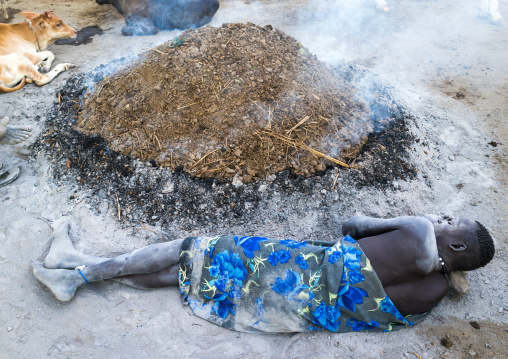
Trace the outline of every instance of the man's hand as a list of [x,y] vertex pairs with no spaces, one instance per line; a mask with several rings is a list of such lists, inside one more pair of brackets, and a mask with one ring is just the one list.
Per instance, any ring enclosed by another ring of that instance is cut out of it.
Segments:
[[447,222],[452,220],[453,219],[451,216],[447,215],[439,215],[427,214],[422,217],[428,220],[433,224],[435,224]]

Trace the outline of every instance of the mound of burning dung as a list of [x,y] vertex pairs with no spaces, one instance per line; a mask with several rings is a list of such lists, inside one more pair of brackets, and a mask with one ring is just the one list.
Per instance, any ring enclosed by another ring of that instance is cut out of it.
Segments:
[[126,155],[155,163],[159,166],[182,169],[196,177],[226,179],[236,175],[245,183],[288,168],[295,174],[308,175],[325,169],[327,165],[345,164],[354,160],[373,129],[371,117],[353,87],[343,78],[312,55],[293,38],[269,26],[262,27],[249,24],[226,24],[219,28],[209,27],[186,31],[179,38],[164,44],[144,54],[129,67],[103,80],[88,94],[76,127],[86,134],[97,134],[104,138],[112,149]]

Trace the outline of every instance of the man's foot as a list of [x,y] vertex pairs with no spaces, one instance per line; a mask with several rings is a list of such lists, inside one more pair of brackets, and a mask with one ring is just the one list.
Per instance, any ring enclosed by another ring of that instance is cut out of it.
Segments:
[[75,249],[69,236],[70,227],[70,223],[66,222],[62,226],[55,230],[54,239],[51,245],[50,250],[44,261],[44,267],[48,269],[73,269],[78,266],[83,264],[87,265],[98,264],[108,259],[106,258],[94,257],[79,252]]
[[2,187],[9,184],[19,177],[19,175],[21,171],[19,167],[15,167],[8,170],[2,170],[1,167],[1,162],[0,165],[0,187]]
[[9,120],[6,115],[0,122],[0,144],[14,145],[26,140],[31,136],[31,128],[26,126],[20,127],[16,127],[8,126]]
[[82,278],[77,270],[55,269],[45,269],[41,262],[34,265],[33,272],[34,276],[52,292],[59,301],[68,301],[72,299],[77,289],[84,283],[84,279]]

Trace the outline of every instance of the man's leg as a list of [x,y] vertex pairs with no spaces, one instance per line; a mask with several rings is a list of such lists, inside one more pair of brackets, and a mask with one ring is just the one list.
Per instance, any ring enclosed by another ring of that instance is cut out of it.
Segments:
[[[82,269],[80,274],[79,270],[57,269],[47,269],[40,263],[35,263],[33,269],[34,276],[47,287],[48,287],[58,300],[63,301],[68,301],[72,299],[77,289],[82,286],[85,282],[89,283],[93,281],[84,276]],[[110,279],[138,289],[147,289],[158,288],[168,286],[174,286],[178,285],[178,276],[179,264],[173,264],[159,271],[151,273],[127,275]],[[86,269],[92,269],[102,265],[98,264],[91,267],[86,267]]]
[[54,238],[50,248],[49,252],[44,261],[44,267],[48,269],[73,269],[81,265],[86,265],[88,266],[103,263],[111,258],[96,257],[79,252],[75,249],[69,236],[70,227],[70,223],[66,223],[54,231]]
[[[111,259],[85,255],[75,250],[68,236],[69,225],[64,225],[55,233],[55,242],[51,248],[44,266],[38,263],[34,267],[33,272],[37,279],[48,287],[59,300],[67,301],[73,298],[75,292],[82,284],[102,280],[112,279],[137,288],[154,288],[178,284],[178,269],[180,250],[183,239],[148,246]],[[80,270],[56,269],[45,268],[47,262],[48,267],[60,267],[73,268],[76,264],[86,266]]]
[[[66,223],[55,231],[55,235],[48,254],[44,261],[44,268],[51,269],[74,269],[79,266],[84,265],[89,266],[104,263],[112,258],[107,258],[88,255],[80,252],[75,249],[69,236],[70,224]],[[158,271],[147,274],[138,274],[128,275],[111,279],[139,289],[144,289],[178,285],[178,274],[179,262]],[[179,246],[181,246],[181,240],[179,240]]]

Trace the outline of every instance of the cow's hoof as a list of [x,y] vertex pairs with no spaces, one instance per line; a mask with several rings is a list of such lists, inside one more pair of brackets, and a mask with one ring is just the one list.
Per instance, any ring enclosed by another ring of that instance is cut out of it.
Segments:
[[121,31],[123,36],[147,36],[154,35],[158,33],[158,29],[152,25],[149,25],[141,23],[133,23],[135,24],[130,24],[123,27]]
[[39,71],[40,73],[45,74],[49,72],[51,68],[49,64],[45,62],[42,64],[41,65]]
[[502,17],[498,17],[500,18],[492,18],[490,19],[490,23],[496,26],[502,26],[504,25],[504,21],[503,21]]
[[502,18],[501,14],[494,14],[487,12],[482,12],[479,14],[479,18],[484,20],[488,20],[491,24],[498,26],[503,26],[504,24],[503,18]]

